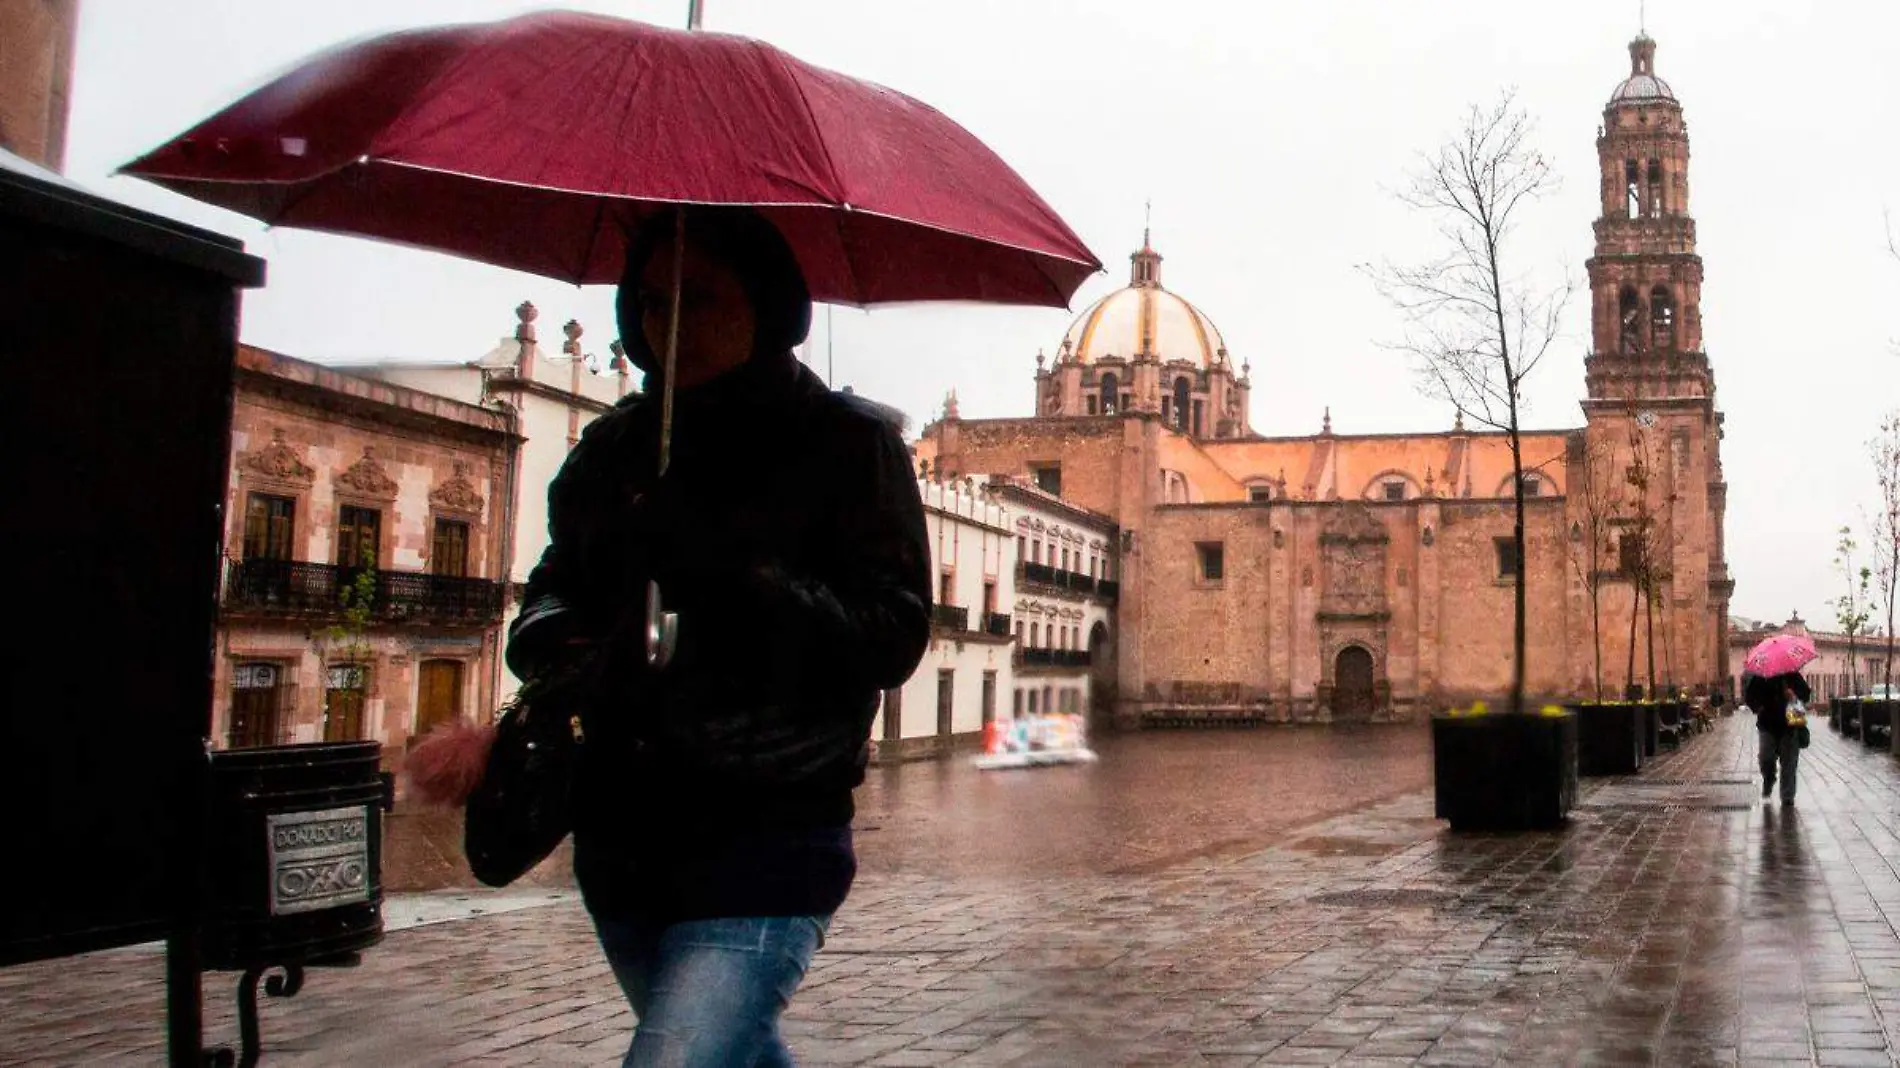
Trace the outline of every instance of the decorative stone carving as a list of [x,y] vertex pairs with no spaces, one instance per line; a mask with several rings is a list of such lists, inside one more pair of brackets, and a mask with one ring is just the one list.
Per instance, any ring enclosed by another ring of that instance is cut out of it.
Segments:
[[1366,506],[1355,503],[1341,508],[1330,518],[1321,535],[1322,563],[1325,579],[1322,607],[1323,614],[1362,616],[1382,614],[1386,609],[1384,581],[1388,536],[1384,527]]
[[243,465],[265,477],[281,481],[308,483],[314,480],[314,470],[304,462],[295,450],[285,442],[283,429],[275,428],[272,433],[272,441],[266,446],[247,455]]
[[453,476],[430,491],[429,500],[432,505],[441,510],[478,516],[484,507],[484,498],[466,476],[467,464],[458,460],[453,466]]
[[336,481],[339,487],[366,497],[392,500],[398,492],[398,484],[390,477],[382,464],[375,456],[373,446],[365,446],[364,453],[352,466],[337,476]]

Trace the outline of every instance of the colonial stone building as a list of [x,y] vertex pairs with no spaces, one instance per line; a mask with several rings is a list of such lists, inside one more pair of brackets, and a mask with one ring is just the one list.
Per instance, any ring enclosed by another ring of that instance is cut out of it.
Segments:
[[[1400,718],[1508,688],[1512,639],[1512,469],[1506,437],[1460,426],[1432,433],[1335,434],[1329,412],[1318,435],[1265,435],[1249,424],[1250,364],[1234,357],[1208,315],[1164,287],[1161,256],[1147,240],[1131,258],[1130,284],[1083,312],[1036,375],[1032,417],[964,420],[953,404],[923,432],[916,454],[937,479],[1001,473],[1028,478],[1113,521],[1120,533],[1121,600],[1114,632],[1118,720],[1130,724],[1198,718],[1349,720]],[[1598,137],[1603,202],[1590,262],[1592,328],[1580,427],[1524,433],[1530,688],[1542,694],[1587,694],[1637,678],[1702,688],[1727,678],[1727,606],[1731,588],[1722,548],[1721,422],[1698,309],[1702,272],[1688,200],[1688,139],[1678,99],[1654,71],[1655,42],[1641,36],[1630,45],[1631,74],[1612,91]]]
[[[463,363],[379,361],[338,364],[352,374],[432,393],[508,416],[523,437],[512,476],[501,492],[500,516],[509,564],[506,577],[517,594],[548,545],[547,495],[549,486],[586,425],[633,391],[629,364],[616,344],[605,357],[584,352],[582,326],[573,319],[564,324],[559,349],[544,348],[538,338],[538,309],[526,301],[515,309],[515,330],[481,358]],[[519,681],[504,668],[497,697],[504,701],[515,692]],[[505,622],[511,622],[520,607],[518,596],[509,596]]]
[[500,642],[509,548],[506,505],[518,440],[513,416],[240,345],[231,445],[225,583],[222,591],[213,719],[214,745],[236,747],[319,741],[376,740],[395,753],[433,725],[492,714],[501,685]]

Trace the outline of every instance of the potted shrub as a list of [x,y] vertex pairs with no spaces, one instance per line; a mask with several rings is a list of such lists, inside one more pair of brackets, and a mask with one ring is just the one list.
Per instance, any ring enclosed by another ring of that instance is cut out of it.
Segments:
[[1578,789],[1578,717],[1554,704],[1532,713],[1491,712],[1481,701],[1466,709],[1454,709],[1432,717],[1437,818],[1448,820],[1454,831],[1522,830],[1561,825],[1576,800]]

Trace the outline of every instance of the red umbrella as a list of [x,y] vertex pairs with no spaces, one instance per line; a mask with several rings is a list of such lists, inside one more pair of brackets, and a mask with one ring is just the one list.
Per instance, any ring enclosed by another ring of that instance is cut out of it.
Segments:
[[1062,306],[1100,263],[1046,203],[989,148],[938,111],[893,90],[808,65],[769,45],[736,36],[671,30],[605,16],[545,11],[504,21],[396,33],[323,52],[124,169],[184,194],[279,225],[374,237],[582,284],[619,281],[625,229],[664,205],[711,204],[754,206],[779,227],[799,259],[814,299],[845,304],[954,300]]

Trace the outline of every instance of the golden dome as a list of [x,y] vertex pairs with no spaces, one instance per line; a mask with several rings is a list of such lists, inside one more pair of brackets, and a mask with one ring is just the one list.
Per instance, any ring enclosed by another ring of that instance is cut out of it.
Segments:
[[1187,359],[1203,369],[1223,365],[1227,359],[1224,341],[1214,323],[1191,302],[1161,287],[1159,266],[1162,258],[1144,239],[1144,247],[1131,256],[1131,284],[1096,301],[1079,315],[1063,338],[1061,356],[1087,365],[1111,358],[1129,360],[1147,356],[1163,363]]

